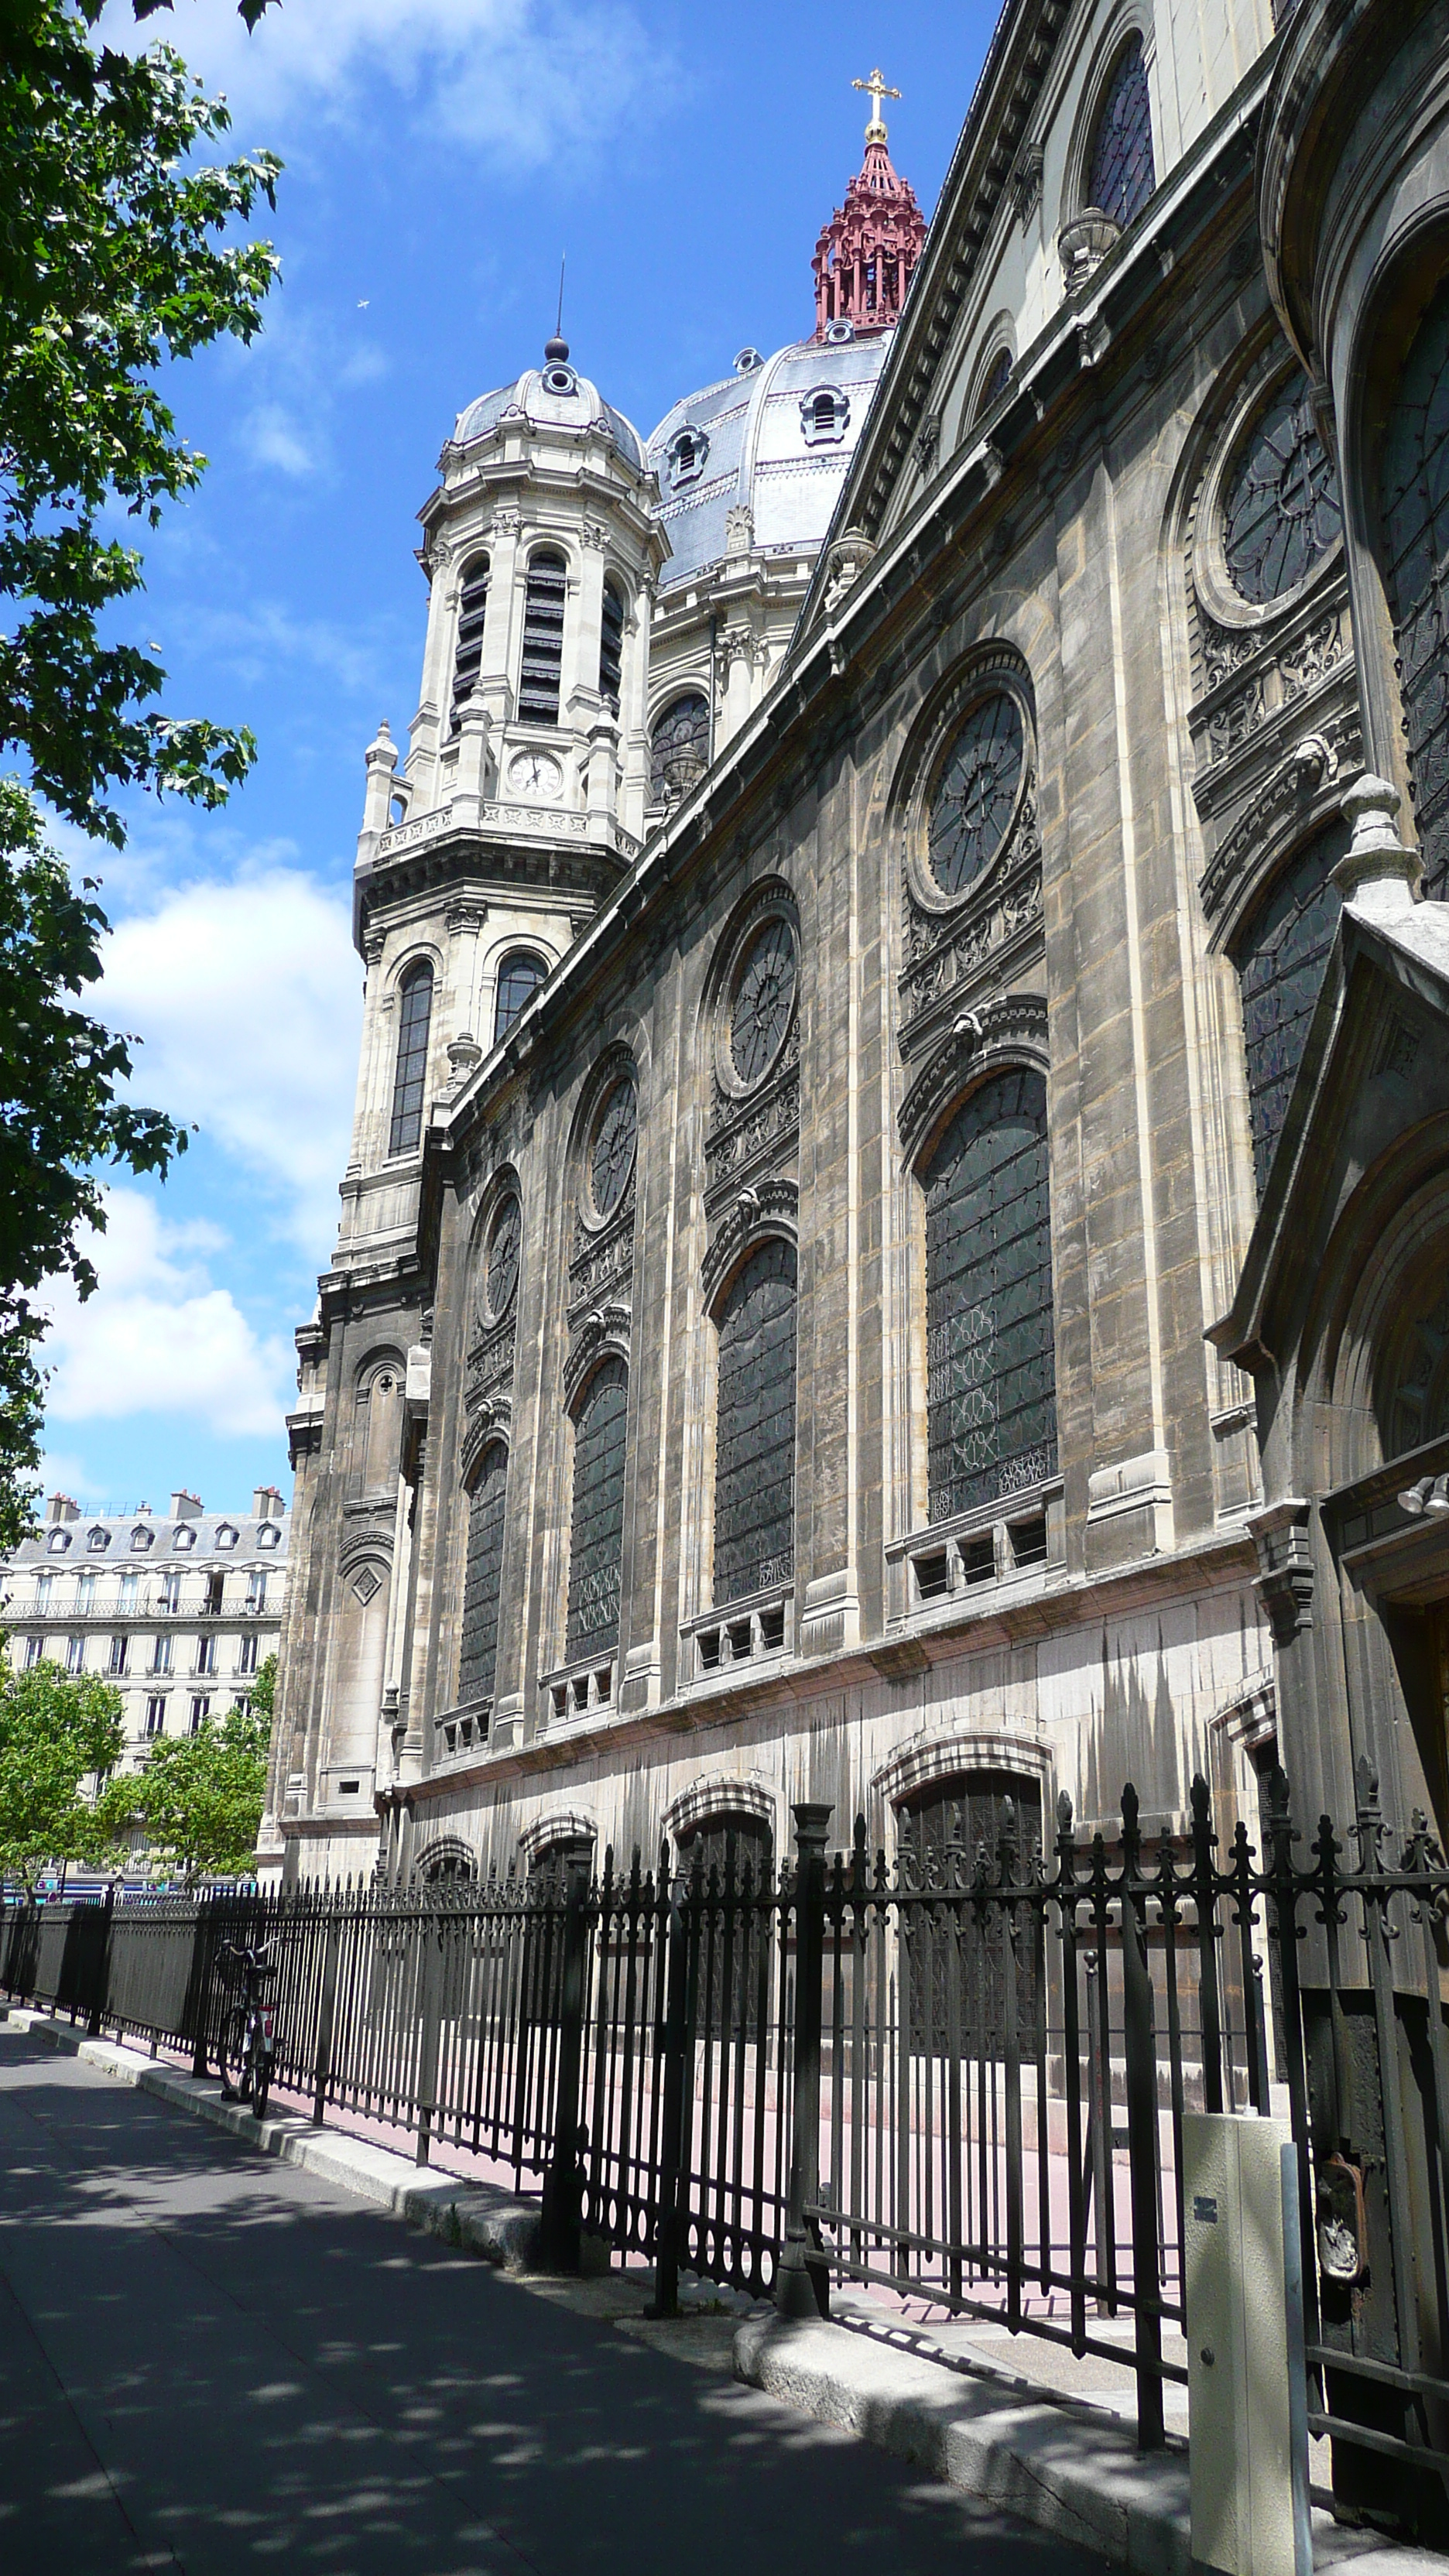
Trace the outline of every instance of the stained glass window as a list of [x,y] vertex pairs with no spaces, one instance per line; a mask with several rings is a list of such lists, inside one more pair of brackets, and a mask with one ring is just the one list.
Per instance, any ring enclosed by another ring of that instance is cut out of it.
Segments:
[[620,701],[625,605],[617,584],[609,578],[603,584],[600,646],[599,692],[602,699],[617,713]]
[[590,1184],[595,1213],[601,1218],[607,1217],[621,1201],[633,1162],[637,1135],[637,1101],[633,1081],[625,1077],[610,1092],[596,1127],[590,1155]]
[[552,725],[558,722],[567,577],[564,557],[553,549],[542,549],[530,558],[527,574],[518,712],[521,722]]
[[491,1323],[501,1320],[511,1308],[518,1284],[521,1240],[521,1212],[518,1199],[510,1194],[504,1198],[494,1217],[489,1233],[484,1264],[483,1297],[484,1319]]
[[743,1266],[729,1294],[719,1323],[714,1560],[714,1598],[717,1606],[789,1581],[793,1573],[796,1341],[796,1261],[793,1247],[779,1239],[762,1244]]
[[1149,86],[1141,36],[1134,33],[1118,57],[1100,109],[1088,163],[1087,201],[1126,228],[1151,198],[1155,186]]
[[949,1125],[925,1175],[928,1356],[929,1509],[933,1523],[1009,1495],[1056,1473],[1057,1455],[1045,1082],[1038,1072],[1021,1068],[996,1075],[971,1094]]
[[541,958],[530,952],[516,952],[505,957],[499,967],[495,1011],[494,1042],[501,1040],[511,1028],[534,993],[546,978],[548,969]]
[[1243,455],[1233,475],[1224,508],[1223,543],[1228,572],[1239,595],[1255,606],[1285,595],[1305,578],[1341,532],[1341,511],[1336,470],[1318,435],[1305,375],[1299,369],[1270,398],[1253,427]]
[[1247,1075],[1256,1185],[1262,1194],[1296,1075],[1341,908],[1341,896],[1329,881],[1329,870],[1346,849],[1346,829],[1337,823],[1314,837],[1270,886],[1237,945],[1234,958],[1241,987]]
[[621,1358],[605,1360],[591,1381],[575,1429],[567,1640],[567,1656],[570,1664],[617,1646],[620,1610],[628,1372]]
[[506,1446],[496,1441],[486,1449],[470,1496],[462,1620],[459,1693],[460,1701],[491,1700],[494,1692],[508,1458]]
[[667,811],[680,802],[704,773],[709,755],[709,709],[703,693],[691,692],[675,700],[656,721],[651,737],[650,807]]
[[480,670],[490,572],[489,558],[485,555],[473,559],[464,570],[460,592],[452,693],[450,731],[458,732],[462,707],[471,696]]
[[1385,433],[1380,484],[1387,588],[1396,638],[1417,835],[1425,865],[1425,893],[1442,900],[1449,891],[1449,282],[1446,278],[1422,318],[1405,363]]
[[1000,690],[973,707],[954,738],[931,797],[927,835],[927,864],[938,888],[949,897],[964,894],[999,853],[1013,818],[1024,765],[1025,747],[1021,713],[1014,696]]
[[1003,395],[1012,376],[1013,361],[1010,349],[1004,346],[996,353],[983,383],[976,407],[976,419],[983,417]]
[[390,1128],[389,1153],[394,1154],[416,1150],[420,1137],[424,1101],[433,983],[432,968],[422,962],[409,970],[401,987],[398,1042]]
[[742,1083],[753,1084],[763,1077],[783,1047],[793,1009],[797,977],[795,940],[787,922],[777,916],[766,923],[749,946],[736,985],[730,1021],[730,1052],[735,1070]]

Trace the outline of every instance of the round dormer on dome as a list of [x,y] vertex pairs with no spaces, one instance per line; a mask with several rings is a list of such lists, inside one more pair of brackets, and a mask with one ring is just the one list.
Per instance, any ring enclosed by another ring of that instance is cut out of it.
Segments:
[[627,418],[604,400],[595,385],[572,368],[568,343],[556,336],[545,345],[543,367],[525,371],[515,382],[483,395],[458,415],[450,444],[456,448],[468,447],[513,422],[523,422],[531,427],[576,432],[581,435],[603,433],[628,465],[642,473],[646,462],[643,442]]

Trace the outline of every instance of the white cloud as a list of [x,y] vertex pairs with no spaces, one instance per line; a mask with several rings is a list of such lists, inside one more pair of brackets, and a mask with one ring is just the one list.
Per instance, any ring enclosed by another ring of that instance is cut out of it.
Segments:
[[[307,126],[320,118],[351,124],[369,107],[368,92],[384,85],[406,103],[417,129],[485,149],[495,168],[534,168],[565,152],[589,160],[674,89],[674,66],[625,0],[288,0],[247,33],[232,0],[195,0],[195,5],[143,23],[141,41],[171,40],[210,89],[227,93],[237,144],[307,142]],[[120,6],[108,11],[104,30],[113,43],[137,43]],[[376,132],[377,147],[386,149],[385,125]]]
[[264,403],[255,407],[245,422],[245,435],[253,463],[272,465],[293,479],[302,479],[315,472],[318,464],[317,443],[306,438],[300,428],[280,404]]
[[[82,1241],[101,1282],[93,1297],[82,1303],[67,1280],[54,1283],[44,1301],[54,1321],[42,1355],[51,1375],[45,1407],[49,1421],[113,1420],[146,1413],[181,1414],[220,1437],[279,1435],[287,1398],[290,1352],[281,1336],[259,1337],[227,1291],[212,1284],[206,1256],[225,1250],[225,1237],[211,1224],[167,1225],[152,1199],[137,1190],[117,1188],[106,1192],[107,1230]],[[69,1462],[51,1459],[48,1474]]]
[[337,1185],[346,1162],[357,1061],[362,968],[352,948],[347,900],[295,868],[269,864],[227,883],[201,882],[181,887],[120,922],[108,941],[97,1015],[141,1038],[134,1085],[136,1096],[205,1131],[265,1182],[281,1202],[283,1225],[313,1264],[328,1258],[337,1222]]

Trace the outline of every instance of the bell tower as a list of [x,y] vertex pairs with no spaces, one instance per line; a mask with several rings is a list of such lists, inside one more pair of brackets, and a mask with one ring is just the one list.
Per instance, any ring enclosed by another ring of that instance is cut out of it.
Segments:
[[813,260],[816,301],[816,340],[824,341],[843,324],[858,334],[887,330],[899,320],[907,288],[925,240],[926,224],[912,186],[895,172],[888,152],[888,132],[880,111],[884,98],[900,98],[900,90],[886,86],[878,67],[865,79],[853,80],[853,88],[870,93],[873,111],[866,127],[863,167],[848,183],[844,207],[836,210],[819,238]]

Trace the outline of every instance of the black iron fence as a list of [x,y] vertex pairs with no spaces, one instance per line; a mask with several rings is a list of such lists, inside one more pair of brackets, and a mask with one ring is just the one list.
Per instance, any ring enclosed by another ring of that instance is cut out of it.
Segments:
[[1005,1803],[993,1849],[952,1838],[887,1859],[857,1826],[851,1850],[828,1856],[829,1809],[799,1806],[794,1861],[777,1873],[726,1843],[722,1867],[590,1872],[580,1860],[523,1879],[10,1909],[0,1961],[6,1991],[210,2061],[228,2002],[227,1946],[269,1940],[276,1974],[277,2082],[311,2103],[409,2133],[420,2162],[442,2143],[540,2181],[551,2257],[575,2261],[581,2232],[656,2264],[659,2305],[672,2305],[681,2267],[805,2313],[828,2312],[832,2283],[852,2280],[1123,2364],[1135,2372],[1139,2441],[1163,2440],[1165,2382],[1183,2381],[1182,2116],[1193,2107],[1281,2113],[1300,2150],[1312,2429],[1333,2435],[1348,2489],[1383,2459],[1442,2499],[1449,2462],[1449,1868],[1421,1820],[1391,1849],[1370,1774],[1362,1772],[1350,1854],[1325,1818],[1310,1846],[1296,1836],[1281,1773],[1271,1786],[1261,1852],[1241,1825],[1220,1850],[1201,1781],[1187,1838],[1144,1840],[1130,1787],[1115,1837],[1081,1842],[1063,1798],[1052,1852],[1043,1856]]

